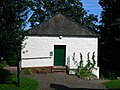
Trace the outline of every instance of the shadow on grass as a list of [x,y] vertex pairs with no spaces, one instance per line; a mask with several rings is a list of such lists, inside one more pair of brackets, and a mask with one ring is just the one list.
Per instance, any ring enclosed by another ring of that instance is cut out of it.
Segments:
[[11,71],[5,70],[0,68],[0,84],[6,84],[11,83],[11,79],[12,75],[10,72]]
[[55,84],[51,84],[50,87],[55,89],[56,90],[89,90],[87,89],[91,90],[89,89],[95,90],[91,88],[70,88],[64,85]]
[[13,74],[9,71],[4,69],[1,69],[0,67],[0,84],[13,84],[17,86],[17,82],[13,80],[12,79]]

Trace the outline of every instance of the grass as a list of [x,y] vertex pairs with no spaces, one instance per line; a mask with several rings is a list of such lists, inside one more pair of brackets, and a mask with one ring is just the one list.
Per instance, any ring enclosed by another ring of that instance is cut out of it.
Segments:
[[107,87],[105,88],[112,89],[120,89],[120,80],[113,80],[109,81],[104,83],[104,85]]
[[20,78],[21,82],[20,83],[20,87],[17,87],[16,83],[17,84],[16,80],[17,82],[17,79],[14,75],[11,80],[12,80],[12,82],[7,84],[0,84],[0,90],[37,90],[38,83],[36,83],[38,82],[34,80],[29,78],[23,77]]
[[38,84],[38,82],[36,80],[28,78],[21,76],[20,79],[20,87],[17,87],[17,78],[15,74],[11,74],[10,72],[6,70],[0,69],[0,90],[37,90]]

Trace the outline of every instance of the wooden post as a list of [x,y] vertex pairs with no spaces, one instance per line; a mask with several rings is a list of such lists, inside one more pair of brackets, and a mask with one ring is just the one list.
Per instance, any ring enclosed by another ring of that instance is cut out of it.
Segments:
[[17,83],[18,81],[17,86],[20,87],[20,67],[19,62],[18,60],[17,71]]
[[20,50],[18,54],[19,54],[19,56],[17,64],[17,86],[20,87],[20,68],[21,64],[20,66],[21,60],[21,41],[20,44]]

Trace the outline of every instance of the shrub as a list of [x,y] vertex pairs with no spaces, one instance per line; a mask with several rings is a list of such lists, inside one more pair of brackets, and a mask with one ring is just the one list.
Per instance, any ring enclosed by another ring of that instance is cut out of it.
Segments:
[[97,77],[92,73],[92,71],[96,63],[94,57],[95,59],[95,54],[94,56],[95,52],[93,52],[92,59],[92,63],[90,60],[89,53],[90,55],[89,51],[87,55],[88,56],[87,60],[88,58],[87,63],[84,67],[83,64],[83,58],[81,52],[80,55],[80,63],[78,67],[77,72],[76,72],[79,77],[81,78],[92,79]]
[[6,62],[2,60],[0,62],[0,68],[4,68],[2,67],[6,66]]
[[22,69],[22,72],[20,73],[27,74],[32,74],[32,70],[29,68],[25,69]]

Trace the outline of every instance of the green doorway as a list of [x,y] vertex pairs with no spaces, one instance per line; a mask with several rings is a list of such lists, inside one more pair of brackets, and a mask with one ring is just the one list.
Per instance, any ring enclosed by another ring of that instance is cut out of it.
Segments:
[[64,45],[55,45],[54,48],[54,66],[65,66],[65,58],[66,50],[66,46]]

